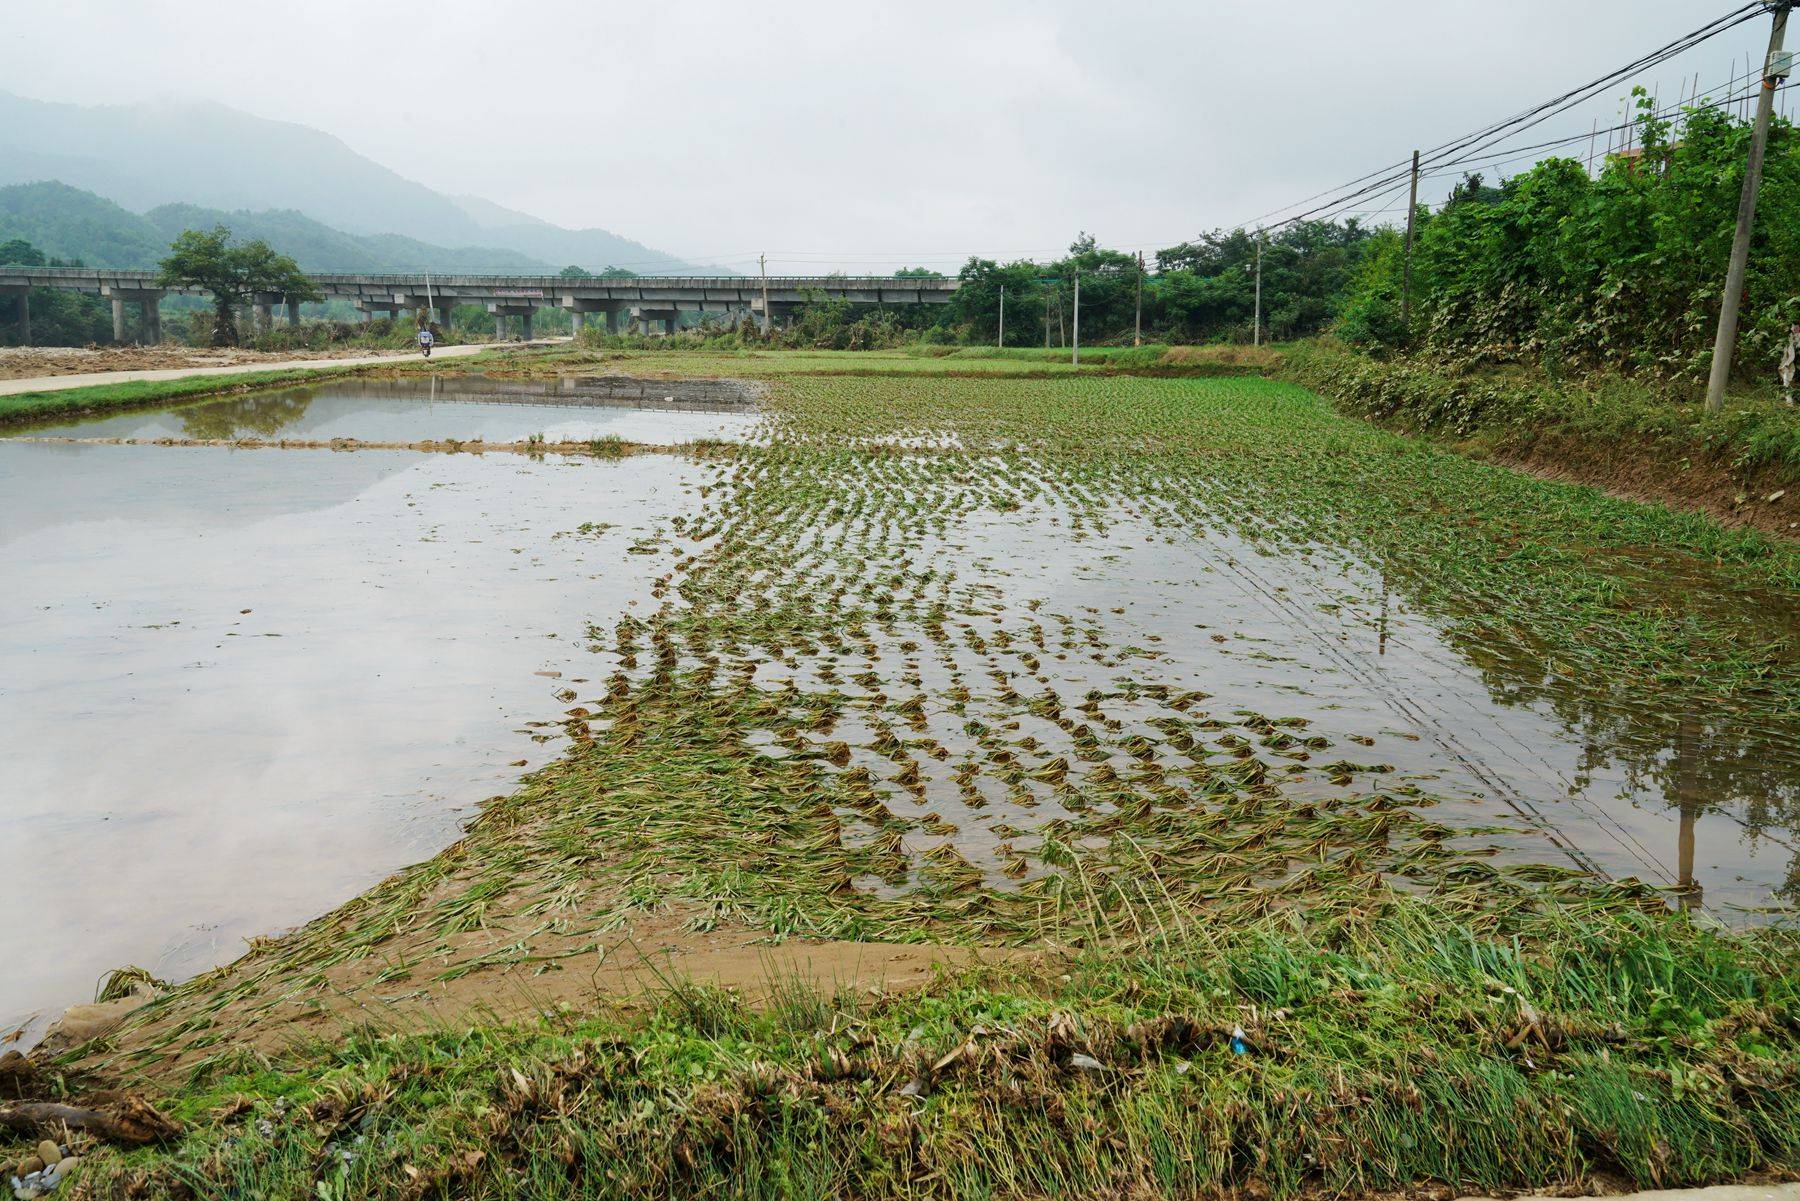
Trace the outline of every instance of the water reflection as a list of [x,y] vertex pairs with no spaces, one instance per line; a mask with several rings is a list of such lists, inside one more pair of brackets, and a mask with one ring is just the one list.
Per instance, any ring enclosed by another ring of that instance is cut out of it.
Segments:
[[[1410,591],[1429,598],[1447,644],[1477,671],[1495,703],[1507,708],[1552,715],[1578,754],[1559,792],[1582,813],[1592,842],[1607,847],[1618,864],[1637,863],[1646,877],[1675,890],[1686,908],[1760,909],[1800,906],[1800,718],[1751,692],[1728,698],[1697,698],[1693,681],[1671,681],[1656,689],[1621,680],[1615,672],[1570,670],[1546,650],[1433,595],[1428,584]],[[1738,623],[1746,646],[1774,647],[1780,671],[1800,671],[1800,649],[1792,637],[1800,627],[1800,601],[1789,595],[1740,593],[1689,570],[1677,576],[1695,604],[1709,606],[1714,619]],[[1666,580],[1644,574],[1642,563],[1624,573],[1628,591],[1621,604],[1641,604],[1666,595]],[[1381,630],[1386,628],[1387,575],[1383,573]]]
[[[0,444],[0,534],[7,584],[0,634],[0,913],[0,1035],[29,1015],[91,998],[95,978],[129,962],[175,977],[236,957],[245,938],[308,920],[403,864],[440,849],[479,799],[510,791],[520,773],[560,752],[533,721],[553,721],[566,706],[557,693],[610,670],[609,657],[588,653],[579,635],[587,622],[652,604],[651,584],[669,560],[646,540],[696,501],[687,489],[704,468],[668,455],[595,462],[374,451],[235,454],[213,448]],[[569,533],[600,516],[610,525],[604,534]]]
[[432,440],[520,441],[537,434],[549,441],[581,441],[609,437],[638,442],[679,443],[702,439],[744,439],[759,420],[745,385],[734,381],[657,381],[592,378],[528,381],[433,376],[427,379],[334,381],[314,386],[215,399],[177,407],[16,428],[14,436],[95,439],[162,439],[230,440],[247,438],[336,439],[388,442]]
[[284,429],[295,426],[305,417],[313,399],[312,391],[287,392],[255,395],[231,401],[198,405],[177,411],[183,433],[188,438],[210,440],[233,439],[253,436],[272,437]]

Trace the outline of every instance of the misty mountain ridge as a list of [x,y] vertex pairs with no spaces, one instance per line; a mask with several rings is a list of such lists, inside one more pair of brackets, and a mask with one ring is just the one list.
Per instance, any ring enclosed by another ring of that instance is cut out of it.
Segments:
[[[138,104],[89,106],[37,101],[0,90],[0,185],[61,181],[141,214],[169,205],[224,211],[300,233],[298,222],[311,224],[306,239],[324,238],[319,229],[354,239],[400,239],[366,252],[404,260],[425,249],[442,250],[466,262],[464,248],[490,247],[526,262],[584,267],[596,271],[617,263],[645,273],[703,273],[701,268],[601,228],[569,230],[477,197],[444,195],[357,153],[333,135],[298,124],[261,118],[217,103],[161,100]],[[339,244],[332,261],[348,261],[349,245]],[[506,261],[479,266],[511,270]]]
[[228,211],[189,204],[166,204],[139,215],[110,200],[55,180],[0,187],[0,242],[19,237],[53,258],[79,260],[91,266],[153,269],[168,252],[170,242],[186,229],[207,229],[223,223],[240,239],[259,238],[292,257],[305,271],[379,274],[437,272],[553,274],[559,267],[516,251],[485,247],[446,248],[396,234],[355,235],[339,231],[294,210]]

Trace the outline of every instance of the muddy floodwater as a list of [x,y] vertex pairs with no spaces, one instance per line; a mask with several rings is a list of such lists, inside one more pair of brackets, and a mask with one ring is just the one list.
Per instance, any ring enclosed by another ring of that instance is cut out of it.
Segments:
[[732,381],[646,381],[572,377],[551,383],[492,380],[479,377],[434,377],[427,381],[342,380],[310,387],[211,400],[168,409],[43,423],[10,431],[13,437],[92,439],[287,439],[313,441],[348,438],[371,443],[434,440],[518,442],[540,435],[545,442],[578,442],[605,438],[664,444],[710,439],[742,440],[757,423],[746,386]]
[[[32,1037],[48,1012],[87,998],[104,972],[131,963],[177,978],[236,957],[247,939],[297,925],[450,842],[477,804],[560,752],[558,716],[603,694],[618,657],[593,650],[592,634],[661,605],[654,583],[676,566],[673,521],[735,505],[724,467],[672,453],[609,459],[90,443],[110,439],[584,440],[611,436],[651,443],[760,437],[759,417],[733,385],[590,379],[532,383],[463,379],[347,382],[17,431],[53,441],[0,441],[0,551],[8,584],[0,627],[0,1020]],[[1739,707],[1672,713],[1654,695],[1618,694],[1539,649],[1475,638],[1456,612],[1415,610],[1406,586],[1343,548],[1258,546],[1222,525],[1207,536],[1170,532],[1122,499],[1083,515],[1048,501],[959,514],[915,550],[983,619],[930,652],[920,631],[895,631],[835,666],[815,654],[762,657],[758,682],[856,696],[858,678],[896,680],[927,697],[910,729],[947,753],[892,781],[892,733],[848,715],[831,737],[880,784],[914,863],[947,843],[994,887],[1042,869],[1008,856],[1009,838],[1073,818],[1049,784],[966,773],[973,715],[1008,742],[1007,762],[1060,754],[1065,731],[1012,693],[1091,699],[1095,723],[1151,749],[1170,695],[1200,697],[1220,745],[1246,751],[1252,734],[1282,760],[1283,793],[1299,802],[1378,787],[1433,799],[1436,819],[1497,838],[1506,856],[1681,889],[1684,902],[1740,924],[1790,909],[1800,874],[1800,717]],[[1727,598],[1755,628],[1793,628],[1793,597]],[[879,834],[842,814],[845,845]],[[1661,578],[1674,568],[1654,562],[1619,568]]]
[[[0,1035],[41,1030],[43,1013],[90,998],[101,973],[131,962],[177,978],[237,956],[248,939],[313,917],[395,868],[442,848],[481,799],[510,790],[520,774],[555,754],[559,693],[584,686],[593,657],[583,650],[585,621],[646,605],[652,579],[669,568],[666,519],[694,507],[695,464],[666,454],[595,462],[378,451],[237,452],[214,448],[0,443],[0,554],[8,587],[0,618],[0,913]],[[119,428],[174,428],[277,412],[365,429],[376,421],[428,432],[542,428],[512,404],[434,404],[426,386],[410,411],[392,391],[346,385],[159,413],[108,419]],[[562,420],[594,430],[637,421],[660,441],[679,440],[686,417],[712,435],[747,414],[555,408]]]

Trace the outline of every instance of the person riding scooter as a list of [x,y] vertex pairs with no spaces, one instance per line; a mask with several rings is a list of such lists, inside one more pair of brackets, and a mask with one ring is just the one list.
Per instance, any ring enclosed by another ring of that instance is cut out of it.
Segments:
[[434,335],[430,326],[421,326],[418,332],[417,339],[423,357],[429,358],[434,344]]

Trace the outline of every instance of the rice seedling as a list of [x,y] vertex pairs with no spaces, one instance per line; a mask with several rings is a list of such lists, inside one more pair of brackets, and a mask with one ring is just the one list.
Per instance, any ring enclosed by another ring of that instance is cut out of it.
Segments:
[[[644,613],[594,615],[595,685],[565,713],[569,752],[484,809],[456,845],[227,968],[173,990],[140,1015],[100,1066],[120,1073],[212,1064],[178,1103],[195,1116],[228,1085],[265,1107],[293,1095],[325,1116],[271,1133],[200,1122],[181,1152],[119,1159],[112,1168],[152,1191],[206,1179],[242,1192],[505,1196],[768,1194],[956,1196],[1396,1189],[1427,1183],[1488,1190],[1620,1180],[1667,1185],[1795,1166],[1796,955],[1790,934],[1727,934],[1675,909],[1657,880],[1609,870],[1564,826],[1609,815],[1512,784],[1490,744],[1380,670],[1394,609],[1468,667],[1488,693],[1583,730],[1594,753],[1649,781],[1703,776],[1712,805],[1770,832],[1791,830],[1800,800],[1799,552],[1758,536],[1512,474],[1343,418],[1299,387],[1249,377],[814,375],[784,359],[758,441],[690,450],[706,474],[693,511],[640,544],[683,551]],[[326,983],[353,1007],[372,1008],[402,977],[454,981],[512,969],[575,971],[601,933],[650,915],[762,937],[1017,948],[1036,957],[1018,972],[946,978],[918,994],[855,1003],[783,989],[764,1009],[684,984],[650,1011],[347,1041],[291,1053],[273,1073],[233,1074],[228,1048]],[[377,1148],[338,1168],[327,1157],[349,1121]],[[759,373],[767,358],[692,363],[705,374]]]

